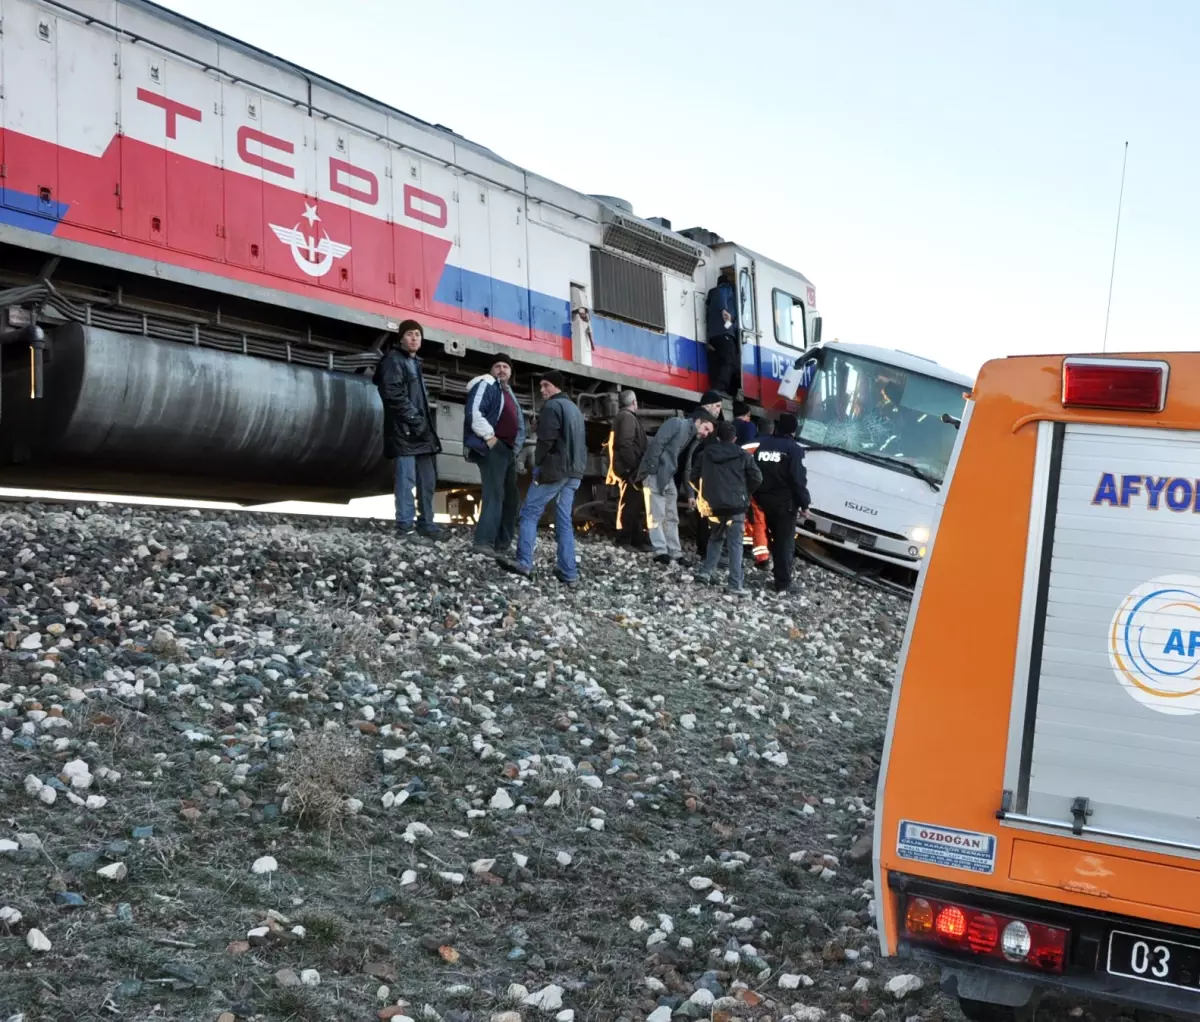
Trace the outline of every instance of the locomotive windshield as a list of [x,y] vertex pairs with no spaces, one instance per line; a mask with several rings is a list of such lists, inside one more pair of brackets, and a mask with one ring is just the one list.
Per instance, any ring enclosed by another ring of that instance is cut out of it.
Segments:
[[938,484],[943,480],[956,438],[956,426],[942,421],[944,412],[959,420],[965,408],[964,387],[960,384],[828,349],[807,391],[802,412],[801,441],[810,445],[843,452],[918,475]]

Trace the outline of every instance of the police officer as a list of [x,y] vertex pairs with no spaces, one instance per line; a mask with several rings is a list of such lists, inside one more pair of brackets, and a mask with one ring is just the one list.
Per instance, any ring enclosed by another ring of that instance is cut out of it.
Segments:
[[773,566],[775,592],[786,593],[790,587],[798,512],[807,513],[810,504],[803,449],[795,438],[798,422],[794,415],[784,412],[776,422],[774,435],[759,439],[756,455],[757,463],[763,477],[762,485],[755,491],[754,498],[765,518]]

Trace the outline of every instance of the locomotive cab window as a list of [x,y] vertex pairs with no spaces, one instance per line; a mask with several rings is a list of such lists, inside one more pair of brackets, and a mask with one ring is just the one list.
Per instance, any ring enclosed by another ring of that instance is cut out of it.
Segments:
[[780,343],[803,350],[806,346],[805,315],[805,307],[802,299],[777,289],[773,293],[774,323],[775,339]]

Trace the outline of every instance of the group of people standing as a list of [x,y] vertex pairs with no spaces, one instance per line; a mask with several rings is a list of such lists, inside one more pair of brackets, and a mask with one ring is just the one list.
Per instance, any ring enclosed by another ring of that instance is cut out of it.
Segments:
[[[618,542],[652,554],[661,565],[686,564],[679,535],[680,492],[697,516],[697,540],[702,562],[696,577],[711,582],[724,553],[728,562],[728,590],[744,593],[742,550],[746,516],[754,514],[765,529],[778,593],[790,589],[797,517],[809,507],[802,448],[795,439],[797,420],[787,413],[776,420],[773,436],[759,437],[746,404],[734,403],[734,421],[722,421],[722,395],[710,390],[688,415],[668,418],[648,438],[633,391],[623,391],[609,437],[609,483],[618,487]],[[489,370],[470,381],[464,415],[463,454],[480,467],[482,501],[474,538],[473,552],[494,558],[502,568],[524,576],[532,574],[538,523],[551,503],[555,503],[556,577],[568,587],[579,579],[572,518],[575,495],[586,472],[587,455],[584,417],[565,391],[565,378],[553,369],[538,381],[543,404],[537,419],[532,482],[522,503],[517,482],[519,460],[527,434],[524,415],[512,388],[513,363],[509,355],[496,354]],[[403,539],[425,544],[443,541],[446,533],[434,523],[435,460],[441,446],[418,355],[423,339],[421,324],[409,319],[399,326],[399,343],[382,358],[373,376],[383,401],[385,455],[396,460],[396,533]]]
[[696,576],[702,581],[711,581],[724,555],[728,563],[728,589],[734,593],[744,592],[743,540],[747,515],[759,516],[765,529],[777,593],[790,590],[797,516],[808,511],[809,497],[802,448],[796,440],[797,418],[786,413],[776,421],[773,436],[759,438],[747,404],[735,401],[733,422],[722,421],[722,396],[709,390],[688,416],[668,418],[649,439],[638,416],[636,395],[629,390],[620,395],[620,407],[610,435],[609,483],[619,487],[618,541],[649,552],[661,565],[686,564],[679,535],[679,494],[684,492],[688,509],[696,514],[697,549],[703,561]]

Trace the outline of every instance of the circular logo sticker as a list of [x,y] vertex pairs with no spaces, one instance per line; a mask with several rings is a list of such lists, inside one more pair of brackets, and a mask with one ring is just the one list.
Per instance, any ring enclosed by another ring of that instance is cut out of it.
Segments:
[[1128,693],[1141,704],[1157,712],[1173,715],[1200,714],[1200,578],[1182,575],[1168,575],[1153,579],[1136,588],[1121,604],[1111,621],[1109,658],[1117,678]]

